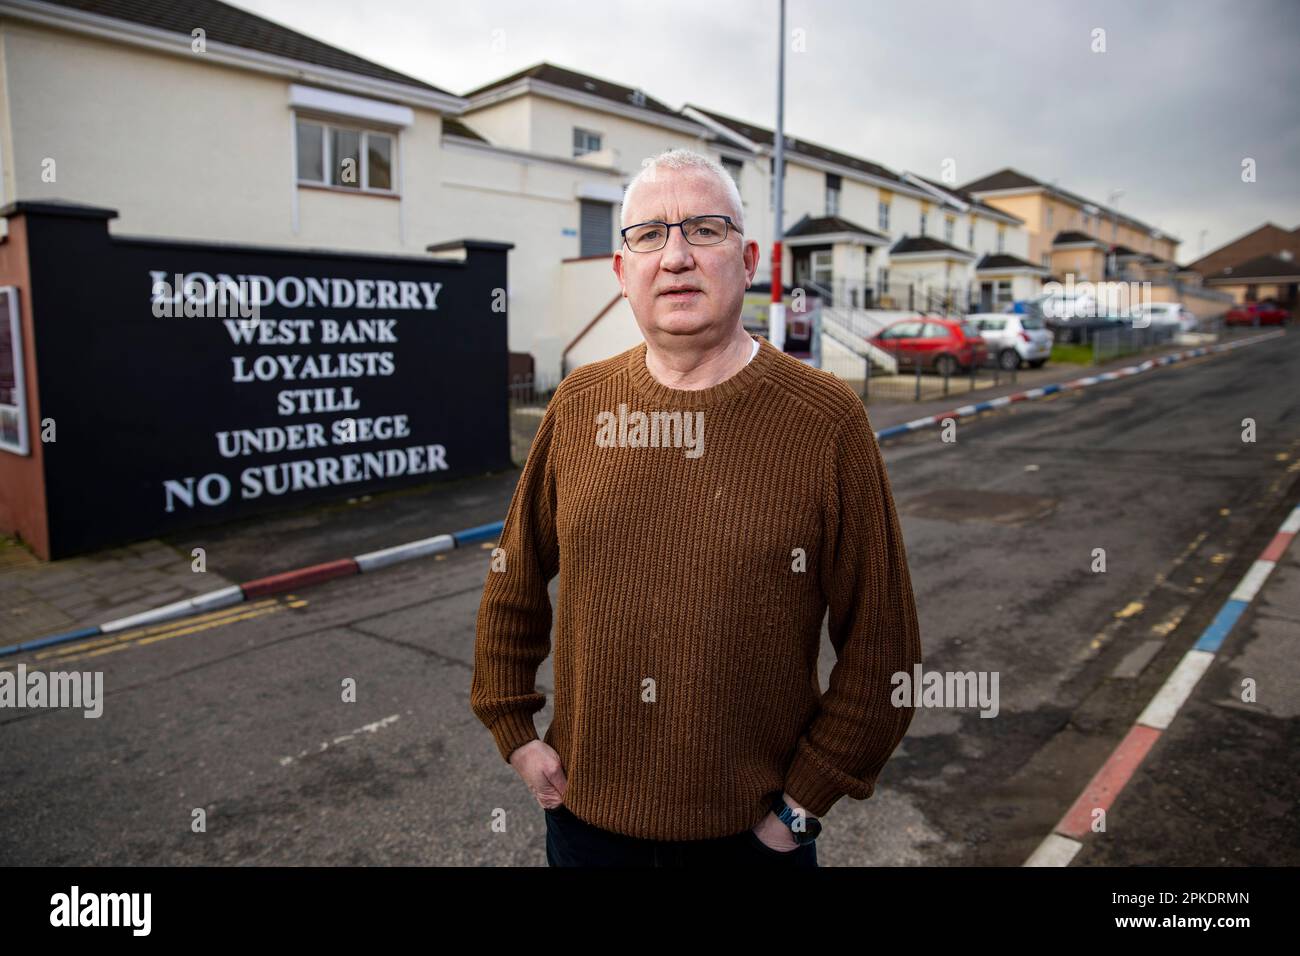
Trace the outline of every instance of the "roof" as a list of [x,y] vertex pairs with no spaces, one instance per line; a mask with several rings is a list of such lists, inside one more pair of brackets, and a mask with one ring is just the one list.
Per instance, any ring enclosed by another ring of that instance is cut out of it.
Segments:
[[1227,267],[1205,278],[1205,282],[1229,283],[1243,279],[1284,278],[1300,278],[1300,265],[1294,261],[1271,255],[1257,257],[1239,265]]
[[1047,270],[1015,255],[1003,253],[986,254],[979,259],[975,268],[979,270],[1004,269],[1021,269],[1028,268],[1043,272]]
[[918,237],[905,237],[899,240],[890,250],[891,255],[910,253],[929,252],[953,252],[970,257],[970,252],[933,237],[920,236]]
[[989,214],[1023,223],[1023,219],[1008,212],[983,202],[965,189],[939,182],[913,173],[912,175],[937,189],[955,196],[964,202]]
[[453,135],[476,140],[487,143],[487,139],[471,129],[458,119],[450,116],[444,116],[442,122],[442,131],[444,135]]
[[219,0],[46,0],[56,5],[96,15],[113,18],[183,35],[188,49],[192,30],[201,25],[207,39],[237,47],[452,96],[448,91],[385,67]]
[[1079,243],[1090,243],[1104,246],[1105,245],[1094,237],[1079,231],[1068,230],[1059,232],[1053,239],[1052,245]]
[[525,69],[477,88],[462,95],[468,100],[490,91],[508,86],[522,79],[533,79],[591,95],[628,107],[645,109],[651,112],[678,119],[685,119],[675,110],[660,101],[637,89],[545,62],[541,62]]
[[[896,183],[901,187],[916,190],[915,186],[910,185],[897,174],[879,164],[807,141],[798,139],[787,134],[785,138],[784,150],[806,157],[841,166]],[[773,130],[715,112],[693,104],[685,104],[690,108],[706,116],[752,142],[775,148],[775,134]]]
[[813,218],[806,215],[784,233],[787,238],[803,236],[852,232],[874,237],[884,241],[889,240],[886,236],[837,216],[830,216]]
[[1009,168],[1006,168],[998,172],[970,182],[966,184],[961,188],[967,191],[991,191],[1009,189],[1043,187],[1043,183]]
[[1239,264],[1260,255],[1277,255],[1284,249],[1300,254],[1300,226],[1293,230],[1288,230],[1268,222],[1236,238],[1191,262],[1186,268],[1208,275],[1215,274],[1228,265]]
[[967,183],[961,189],[974,193],[1016,189],[1041,189],[1076,206],[1094,206],[1105,219],[1115,219],[1126,226],[1150,233],[1159,231],[1163,237],[1175,242],[1181,242],[1177,237],[1157,229],[1148,224],[1072,192],[1038,180],[1011,168],[1004,169],[984,177]]

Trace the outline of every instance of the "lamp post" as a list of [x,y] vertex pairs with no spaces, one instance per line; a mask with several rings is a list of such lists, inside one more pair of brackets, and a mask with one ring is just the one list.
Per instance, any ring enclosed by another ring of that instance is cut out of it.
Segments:
[[783,298],[783,260],[782,255],[783,219],[782,215],[783,197],[784,136],[783,125],[784,77],[785,53],[785,0],[779,0],[779,41],[777,83],[777,106],[774,157],[774,224],[771,293],[769,320],[769,342],[779,350],[784,350],[785,328],[785,310]]

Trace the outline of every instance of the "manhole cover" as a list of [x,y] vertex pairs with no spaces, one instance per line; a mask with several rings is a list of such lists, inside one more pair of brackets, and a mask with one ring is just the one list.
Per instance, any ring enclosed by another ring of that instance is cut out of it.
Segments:
[[950,521],[980,521],[1011,525],[1016,525],[1035,521],[1048,515],[1056,508],[1057,498],[978,490],[949,489],[935,491],[912,497],[898,504],[902,513],[919,517]]

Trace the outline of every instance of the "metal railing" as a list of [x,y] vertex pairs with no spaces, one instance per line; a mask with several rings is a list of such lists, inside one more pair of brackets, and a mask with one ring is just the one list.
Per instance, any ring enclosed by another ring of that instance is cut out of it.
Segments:
[[544,410],[559,383],[558,379],[532,375],[514,375],[508,385],[509,406],[511,411],[524,410]]

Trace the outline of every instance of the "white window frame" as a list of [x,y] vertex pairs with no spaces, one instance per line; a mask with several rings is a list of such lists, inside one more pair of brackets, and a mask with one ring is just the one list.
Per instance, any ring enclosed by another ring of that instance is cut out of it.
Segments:
[[[297,185],[349,193],[362,193],[389,196],[400,196],[396,186],[399,181],[398,161],[399,145],[399,131],[364,126],[296,112],[294,118],[295,166],[295,181]],[[331,151],[330,130],[359,133],[360,164],[359,183],[355,186],[340,185],[327,180],[333,169]],[[297,143],[298,126],[302,122],[322,127],[322,171],[326,179],[320,181],[301,178],[298,168]],[[390,181],[393,185],[388,188],[370,187],[369,182],[368,139],[371,134],[386,137],[390,142]]]
[[828,288],[834,280],[833,261],[833,250],[810,250],[809,261],[809,269],[811,281]]
[[955,226],[955,218],[946,215],[944,223],[944,241],[950,244],[954,242]]
[[880,200],[878,204],[878,226],[882,232],[888,233],[889,229],[890,211],[890,203],[884,200]]
[[[584,145],[581,149],[575,141],[573,145],[573,157],[577,157],[600,151],[603,147],[603,134],[586,128],[573,126],[574,140],[578,140],[578,134],[582,135]],[[596,144],[593,149],[589,144],[594,140]]]
[[0,406],[0,412],[13,414],[16,420],[17,441],[9,441],[0,436],[0,450],[23,456],[30,455],[30,441],[28,432],[26,392],[25,387],[25,355],[23,346],[21,316],[18,300],[19,291],[17,286],[0,286],[0,294],[8,294],[8,314],[0,313],[0,322],[8,324],[13,351],[16,404],[5,403]]

